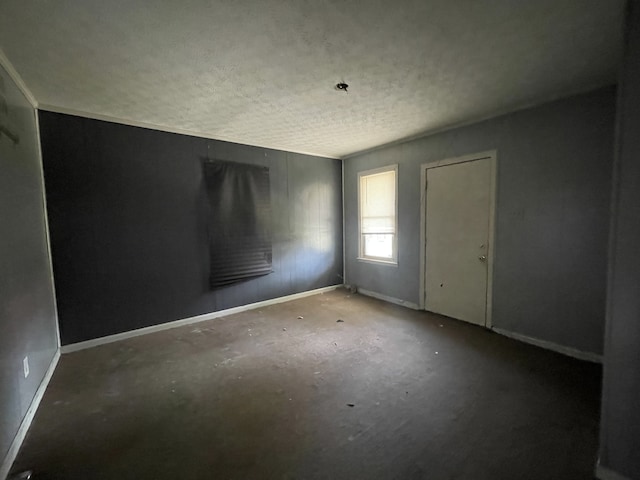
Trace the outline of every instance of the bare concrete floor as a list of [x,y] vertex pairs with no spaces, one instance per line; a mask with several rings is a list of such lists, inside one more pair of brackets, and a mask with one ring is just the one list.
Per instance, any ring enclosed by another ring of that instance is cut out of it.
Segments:
[[473,479],[591,480],[597,453],[600,367],[532,347],[467,324],[423,312],[417,312],[341,290],[103,346],[63,356],[13,470],[34,469],[34,479]]

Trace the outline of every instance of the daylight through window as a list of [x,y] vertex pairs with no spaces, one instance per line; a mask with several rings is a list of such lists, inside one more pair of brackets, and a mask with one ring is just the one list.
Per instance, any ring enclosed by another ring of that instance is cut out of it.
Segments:
[[397,202],[396,188],[397,182],[397,165],[360,173],[359,176],[360,258],[370,260],[395,263],[397,259],[397,224],[396,220]]

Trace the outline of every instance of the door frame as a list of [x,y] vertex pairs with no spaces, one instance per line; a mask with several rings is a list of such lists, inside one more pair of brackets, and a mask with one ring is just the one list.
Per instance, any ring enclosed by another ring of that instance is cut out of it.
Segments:
[[465,163],[477,160],[489,159],[491,167],[488,245],[487,258],[487,287],[486,310],[485,328],[492,329],[493,270],[495,254],[495,222],[497,187],[497,150],[491,150],[452,158],[448,158],[421,164],[420,173],[421,206],[420,211],[420,283],[419,308],[425,311],[426,299],[426,222],[426,195],[427,169],[441,167],[461,163]]

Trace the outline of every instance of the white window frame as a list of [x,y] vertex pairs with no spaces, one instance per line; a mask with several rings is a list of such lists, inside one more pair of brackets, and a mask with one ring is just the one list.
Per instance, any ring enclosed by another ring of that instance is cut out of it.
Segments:
[[[357,260],[364,262],[393,266],[397,266],[398,262],[398,164],[394,164],[374,169],[358,172],[357,183],[358,219],[358,255]],[[395,194],[394,217],[394,235],[392,249],[392,258],[368,256],[364,255],[363,250],[362,216],[361,195],[361,183],[362,177],[389,172],[394,171],[395,181]]]

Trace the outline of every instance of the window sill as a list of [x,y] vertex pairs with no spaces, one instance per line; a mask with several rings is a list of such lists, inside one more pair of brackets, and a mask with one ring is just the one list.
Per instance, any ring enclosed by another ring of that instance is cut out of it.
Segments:
[[387,260],[371,258],[363,257],[359,257],[358,256],[357,261],[365,263],[367,263],[379,265],[384,265],[388,266],[397,267],[398,265],[397,261],[393,260]]

